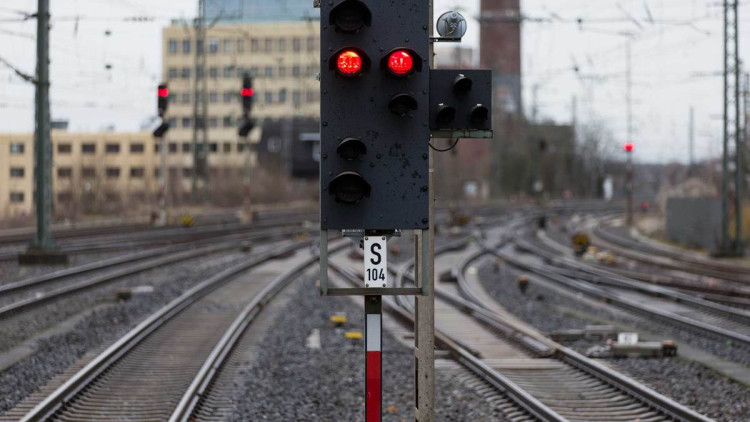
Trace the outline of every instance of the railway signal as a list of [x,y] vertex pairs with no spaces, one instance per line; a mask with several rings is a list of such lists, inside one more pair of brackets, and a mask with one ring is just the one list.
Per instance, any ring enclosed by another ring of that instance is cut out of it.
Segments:
[[429,162],[428,157],[429,127],[425,125],[429,117],[429,32],[428,4],[416,5],[407,13],[402,13],[398,7],[378,1],[345,0],[321,3],[321,60],[324,69],[321,76],[321,229],[326,230],[354,229],[390,231],[401,229],[427,229],[429,224]]
[[158,85],[157,94],[157,108],[159,117],[163,117],[166,112],[168,108],[169,102],[169,91],[168,87],[166,83],[162,83]]
[[240,123],[238,133],[240,137],[246,137],[255,125],[251,115],[253,100],[255,93],[253,86],[253,78],[247,74],[244,74],[242,81],[242,86],[240,92],[240,96],[242,104],[242,119]]

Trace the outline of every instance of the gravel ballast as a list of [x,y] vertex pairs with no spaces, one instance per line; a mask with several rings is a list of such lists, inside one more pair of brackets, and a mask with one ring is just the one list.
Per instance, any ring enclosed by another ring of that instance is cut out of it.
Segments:
[[[734,421],[750,421],[750,388],[732,381],[701,364],[680,358],[662,359],[635,359],[615,359],[610,362],[636,379],[642,380],[656,390],[683,403],[702,413],[711,415],[719,420]],[[593,324],[624,324],[652,332],[660,327],[657,323],[634,317],[623,317],[621,313],[615,314],[559,294],[532,281],[524,294],[520,291],[517,280],[521,273],[505,264],[494,262],[487,262],[479,268],[479,277],[485,288],[495,300],[510,312],[540,330],[545,332],[582,327]],[[665,329],[665,333],[679,342],[683,341],[725,357],[729,356],[741,361],[750,358],[750,353],[745,349],[693,335],[685,331]],[[591,343],[580,341],[569,346],[582,350]]]
[[[259,356],[252,368],[243,374],[244,381],[239,385],[235,400],[237,404],[233,421],[259,420],[280,421],[302,420],[329,421],[363,421],[364,345],[343,338],[348,330],[363,331],[363,310],[348,298],[332,297],[320,297],[312,279],[307,279],[275,323],[275,329],[268,333],[261,342]],[[414,363],[413,350],[401,343],[388,332],[383,332],[383,421],[413,420],[413,391]],[[438,372],[436,377],[437,399],[437,421],[502,421],[479,394],[457,381],[457,375]],[[344,328],[335,328],[328,319],[334,312],[346,312],[349,320]],[[321,349],[309,349],[305,347],[306,339],[315,328],[320,331]]]
[[[0,373],[0,415],[45,384],[90,350],[111,343],[157,309],[181,294],[191,286],[248,257],[245,253],[231,252],[221,255],[214,255],[152,270],[115,282],[92,293],[91,291],[48,304],[42,309],[31,312],[3,323],[3,334],[0,338],[0,347],[11,347],[39,330],[85,309],[94,309],[70,330],[39,341],[35,353]],[[116,292],[124,287],[149,286],[155,287],[152,293],[133,295],[129,301],[113,302]]]

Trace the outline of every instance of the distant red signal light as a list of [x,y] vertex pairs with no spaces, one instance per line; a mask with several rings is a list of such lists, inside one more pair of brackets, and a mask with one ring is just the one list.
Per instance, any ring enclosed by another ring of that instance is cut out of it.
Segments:
[[158,97],[165,98],[167,98],[169,95],[169,89],[165,87],[163,88],[159,88],[158,91]]
[[411,54],[407,51],[403,50],[398,50],[393,52],[389,55],[387,65],[389,70],[395,75],[402,76],[410,74],[414,69],[414,61]]
[[336,62],[337,69],[340,74],[347,76],[355,76],[362,72],[363,66],[363,60],[361,54],[354,50],[348,49],[339,53]]
[[630,142],[626,143],[625,143],[624,147],[624,151],[629,152],[633,152],[634,150],[634,143]]
[[254,89],[252,88],[242,88],[240,93],[241,97],[253,97],[254,95]]

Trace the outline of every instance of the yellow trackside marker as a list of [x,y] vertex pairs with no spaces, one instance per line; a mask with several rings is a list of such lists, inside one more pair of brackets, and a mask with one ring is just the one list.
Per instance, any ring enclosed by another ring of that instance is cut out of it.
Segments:
[[336,324],[343,324],[347,322],[347,318],[346,315],[337,314],[330,317],[330,321]]
[[360,340],[364,337],[363,336],[362,332],[354,331],[349,331],[344,334],[345,338],[355,340]]

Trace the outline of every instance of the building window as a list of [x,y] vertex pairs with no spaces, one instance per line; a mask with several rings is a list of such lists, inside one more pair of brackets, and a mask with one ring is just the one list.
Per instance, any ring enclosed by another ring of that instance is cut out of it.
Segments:
[[212,118],[209,118],[209,126],[212,128],[216,128],[219,126],[218,123],[218,118],[214,117],[210,117]]
[[132,143],[134,144],[130,144],[130,153],[139,154],[143,153],[145,149],[144,144],[140,143]]
[[234,70],[235,70],[233,66],[228,66],[223,69],[223,77],[226,78],[233,78],[234,76]]
[[209,70],[209,77],[213,79],[219,78],[218,77],[218,68],[216,67],[210,67]]
[[183,67],[181,70],[181,77],[184,79],[189,79],[191,76],[191,69],[188,67]]
[[294,106],[297,107],[301,104],[301,92],[297,90],[293,92],[292,99]]
[[171,128],[176,128],[177,126],[177,118],[174,117],[170,117],[168,121],[170,125]]
[[307,50],[308,52],[312,52],[316,50],[316,45],[315,38],[313,37],[308,37],[307,40]]
[[183,40],[182,43],[182,53],[185,54],[190,54],[191,50],[191,40]]
[[82,170],[82,177],[85,178],[93,178],[97,175],[96,174],[95,168],[91,167],[83,167]]
[[235,44],[233,39],[227,39],[223,40],[223,51],[225,54],[228,53],[233,53]]
[[187,104],[191,102],[191,97],[190,93],[182,93],[181,95],[183,104],[184,103]]
[[231,153],[232,149],[232,144],[229,142],[224,142],[223,145],[223,152],[226,153]]
[[170,154],[174,154],[177,153],[178,146],[177,148],[177,143],[169,143],[168,146],[168,151]]
[[223,119],[223,127],[227,128],[232,127],[234,126],[234,122],[232,117],[230,116],[225,116]]
[[209,99],[210,103],[217,103],[218,101],[218,93],[216,92],[210,92],[209,95]]
[[155,178],[159,178],[161,173],[161,171],[159,167],[155,167],[157,168],[154,168],[154,172],[153,173]]
[[105,171],[105,174],[108,179],[115,179],[119,178],[120,174],[120,168],[114,167],[107,167]]
[[205,74],[204,67],[202,66],[198,66],[197,69],[196,73],[196,77],[199,79],[203,79]]
[[182,169],[183,178],[184,177],[191,177],[192,173],[192,168],[188,167],[186,167]]
[[272,93],[268,92],[264,94],[264,100],[266,104],[271,104],[273,101],[273,97]]
[[115,143],[107,143],[105,149],[106,154],[116,154],[120,152],[120,145]]
[[168,45],[169,54],[176,54],[178,49],[178,42],[175,40],[169,40]]
[[190,128],[192,125],[192,119],[188,117],[183,117],[182,120],[182,127],[185,128]]
[[72,202],[72,193],[70,192],[59,192],[57,196],[57,201],[61,203],[68,203]]
[[68,167],[59,167],[57,170],[57,177],[60,179],[70,179],[72,176],[72,168]]
[[82,144],[81,149],[82,154],[95,154],[96,150],[96,145],[92,143],[84,143],[86,144]]
[[245,143],[238,143],[237,146],[237,152],[240,153],[244,151],[246,146]]
[[198,53],[202,53],[204,51],[203,44],[203,40],[199,40],[201,39],[197,40],[196,41],[196,50]]
[[286,50],[286,39],[282,38],[278,40],[278,51],[281,52],[285,52]]
[[257,39],[251,39],[251,52],[258,52],[260,47],[259,44],[259,40]]
[[145,168],[141,167],[134,167],[130,169],[130,177],[133,178],[143,178],[145,174]]
[[293,45],[293,51],[295,52],[299,52],[301,49],[301,39],[299,38],[294,38],[292,43]]
[[178,76],[178,69],[173,67],[168,69],[168,79],[176,79]]
[[58,144],[57,147],[57,153],[60,154],[69,154],[72,152],[72,148],[71,144]]
[[215,153],[218,152],[218,143],[210,143],[209,146],[209,150],[211,153]]
[[237,42],[236,47],[237,45],[237,52],[240,53],[244,53],[244,40],[240,39],[238,39]]
[[299,77],[300,77],[301,71],[300,67],[296,65],[292,67],[292,76],[296,78]]
[[13,178],[23,178],[25,174],[25,169],[23,168],[15,167],[11,167],[10,170],[10,177]]
[[15,203],[20,203],[24,202],[24,200],[25,196],[23,192],[11,192],[10,195],[10,202]]
[[232,103],[235,97],[235,93],[231,91],[227,91],[223,93],[223,102],[226,103]]
[[259,74],[259,68],[257,67],[251,67],[250,70],[250,76],[253,77],[257,77]]
[[286,67],[280,66],[278,70],[278,76],[281,78],[286,77]]
[[120,192],[109,191],[105,193],[105,200],[108,202],[114,202],[116,203],[120,201]]
[[25,150],[25,145],[22,143],[11,143],[10,146],[10,154],[13,155],[19,155],[24,154]]
[[269,78],[273,77],[273,68],[269,66],[266,66],[264,72],[264,76]]
[[185,153],[189,153],[191,150],[191,143],[183,143],[182,146],[182,152]]
[[279,91],[278,102],[281,103],[285,103],[286,101],[287,93],[286,89],[282,89]]
[[209,53],[211,54],[215,54],[218,52],[219,48],[219,40],[217,39],[212,39],[210,40],[209,41]]
[[267,52],[272,52],[273,48],[273,40],[269,38],[266,38],[264,42],[264,51]]

